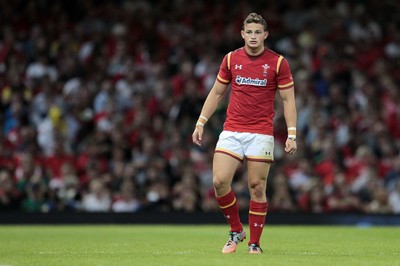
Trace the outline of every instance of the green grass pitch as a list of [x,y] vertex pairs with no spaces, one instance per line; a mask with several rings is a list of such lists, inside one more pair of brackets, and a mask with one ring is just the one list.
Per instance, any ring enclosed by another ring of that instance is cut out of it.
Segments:
[[336,226],[266,226],[262,238],[262,246],[265,254],[258,255],[247,254],[247,244],[243,241],[234,254],[221,254],[221,248],[227,239],[228,227],[223,225],[107,225],[76,225],[68,226],[60,225],[44,226],[0,226],[0,265],[19,266],[75,265],[79,266],[94,265],[183,265],[187,266],[242,265],[283,265],[287,266],[296,265],[358,265],[363,266],[388,265],[392,266],[400,265],[400,227],[369,227],[365,228]]

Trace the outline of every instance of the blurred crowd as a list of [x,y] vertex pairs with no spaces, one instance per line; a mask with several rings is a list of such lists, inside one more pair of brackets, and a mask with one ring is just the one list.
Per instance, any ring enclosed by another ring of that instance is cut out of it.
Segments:
[[[243,19],[251,12],[257,12],[267,20],[270,34],[265,45],[285,56],[290,63],[295,82],[298,111],[298,152],[293,156],[285,155],[283,147],[287,134],[280,101],[276,102],[275,131],[275,160],[268,179],[269,210],[275,212],[350,212],[387,214],[400,212],[400,15],[400,3],[396,0],[304,1],[184,0],[115,0],[61,1],[39,0],[0,1],[0,210],[20,210],[28,212],[136,212],[145,210],[196,212],[213,212],[218,210],[212,187],[212,160],[214,148],[224,120],[229,94],[207,124],[202,147],[195,147],[191,141],[191,135],[205,98],[215,79],[221,60],[226,53],[243,45],[240,33]],[[238,170],[233,186],[241,208],[248,211],[249,197],[247,189],[246,171],[244,167]]]

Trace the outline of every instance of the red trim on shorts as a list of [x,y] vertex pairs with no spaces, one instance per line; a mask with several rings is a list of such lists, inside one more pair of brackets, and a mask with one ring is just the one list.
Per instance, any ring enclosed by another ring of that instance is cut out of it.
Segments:
[[243,159],[239,158],[241,157],[235,156],[234,155],[227,152],[226,152],[219,150],[215,150],[214,154],[215,153],[221,153],[229,156],[233,158],[239,160],[237,161],[243,162]]
[[269,163],[273,163],[275,161],[268,159],[261,159],[247,158],[246,156],[246,160],[248,161],[261,162]]

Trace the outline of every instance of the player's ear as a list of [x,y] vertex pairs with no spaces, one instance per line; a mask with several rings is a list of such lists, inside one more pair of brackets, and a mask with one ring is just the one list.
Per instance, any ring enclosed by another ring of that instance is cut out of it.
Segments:
[[241,30],[241,35],[243,39],[245,39],[245,35],[244,30]]
[[267,31],[265,31],[264,34],[264,40],[269,36],[269,32]]

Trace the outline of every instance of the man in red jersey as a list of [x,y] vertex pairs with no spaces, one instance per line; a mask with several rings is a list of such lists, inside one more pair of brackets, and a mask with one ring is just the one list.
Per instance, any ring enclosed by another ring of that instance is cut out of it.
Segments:
[[223,253],[231,253],[235,251],[238,244],[247,237],[240,220],[236,198],[231,188],[231,184],[235,173],[239,165],[246,159],[247,164],[248,184],[251,198],[248,218],[250,234],[250,238],[248,242],[249,253],[262,253],[260,246],[260,240],[263,229],[268,206],[266,195],[267,178],[271,164],[274,160],[273,152],[274,148],[273,125],[275,92],[278,91],[283,103],[285,121],[288,128],[288,137],[285,144],[285,151],[289,154],[294,154],[297,148],[296,141],[296,129],[297,117],[293,79],[288,63],[284,57],[264,47],[264,40],[268,37],[267,24],[261,16],[252,12],[244,21],[241,35],[245,43],[244,47],[228,53],[223,60],[216,80],[204,104],[192,136],[193,141],[196,145],[201,145],[204,126],[217,107],[224,95],[229,84],[231,84],[231,95],[223,130],[216,145],[213,162],[213,184],[217,201],[230,227],[229,238],[222,250]]

